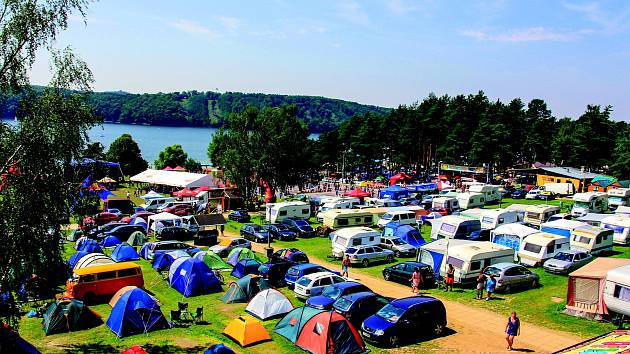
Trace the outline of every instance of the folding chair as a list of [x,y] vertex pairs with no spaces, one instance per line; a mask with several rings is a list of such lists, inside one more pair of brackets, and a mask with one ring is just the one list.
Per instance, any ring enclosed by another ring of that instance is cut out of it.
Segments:
[[191,316],[195,323],[199,324],[202,320],[203,322],[203,307],[197,307],[195,313],[191,313]]
[[179,310],[171,310],[170,314],[171,320],[171,325],[174,327],[182,324],[182,320],[181,313]]
[[188,320],[189,315],[188,308],[188,303],[186,302],[178,302],[178,311],[180,312],[182,321],[183,320]]

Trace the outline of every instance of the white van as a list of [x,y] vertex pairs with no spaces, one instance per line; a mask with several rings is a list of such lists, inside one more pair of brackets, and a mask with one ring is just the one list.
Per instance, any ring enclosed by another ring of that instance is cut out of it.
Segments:
[[630,317],[630,265],[625,265],[609,270],[606,276],[605,285],[603,295],[604,302],[609,311],[614,317],[623,316]]
[[322,222],[324,213],[330,210],[337,209],[352,209],[353,205],[350,201],[337,201],[335,202],[331,202],[323,204],[319,209],[318,213],[317,213],[316,217],[319,222]]
[[365,204],[372,207],[399,207],[403,204],[399,201],[394,200],[390,199],[382,199],[370,198],[366,198]]
[[586,215],[588,213],[605,213],[608,209],[608,195],[603,192],[589,192],[585,193],[576,193],[573,197],[574,202],[573,207],[571,211],[571,215],[575,217]]
[[287,218],[294,218],[306,220],[310,218],[310,205],[304,202],[283,202],[279,203],[268,203],[266,206],[266,221],[273,223],[277,223]]
[[586,226],[578,227],[571,232],[570,243],[570,249],[582,251],[595,255],[600,253],[604,253],[612,251],[613,243],[613,231],[609,229],[588,225]]
[[456,198],[448,197],[437,197],[439,198],[434,198],[432,201],[432,208],[437,209],[444,209],[448,211],[450,213],[457,211],[460,209],[459,202]]
[[573,183],[545,183],[541,189],[562,196],[573,195],[575,192],[575,187]]
[[324,226],[330,229],[336,230],[342,228],[358,226],[370,226],[374,224],[374,215],[369,211],[357,209],[335,209],[324,212],[322,217]]
[[460,208],[465,209],[469,209],[481,207],[485,206],[485,198],[483,194],[479,193],[463,192],[465,193],[458,193],[456,197],[459,203]]
[[536,267],[542,265],[546,260],[554,257],[559,251],[565,251],[570,249],[570,238],[542,232],[539,232],[526,237],[521,246],[518,255],[521,263],[528,266],[532,266]]
[[342,258],[347,248],[358,246],[379,246],[381,239],[380,232],[367,227],[350,227],[335,231],[331,234],[332,238],[332,255],[338,258]]
[[455,272],[454,271],[455,282],[462,284],[474,283],[479,275],[485,267],[498,263],[507,262],[512,263],[514,260],[515,250],[509,247],[486,241],[480,241],[472,244],[466,244],[449,247],[446,261],[442,265],[440,272],[441,276],[446,276],[446,271],[449,264],[453,265]]
[[526,208],[524,219],[524,223],[536,227],[540,227],[540,225],[546,222],[551,216],[559,213],[561,209],[557,206],[548,205],[544,204],[538,205],[532,205]]
[[617,188],[611,189],[607,191],[609,207],[612,209],[615,209],[620,206],[626,206],[630,205],[630,188]]
[[613,230],[613,243],[618,244],[625,245],[630,244],[630,216],[620,215],[615,214],[606,218],[601,220],[601,227]]
[[143,208],[147,211],[154,212],[158,212],[158,209],[168,203],[172,202],[176,199],[172,197],[162,197],[158,198],[148,199],[144,202],[146,203],[140,206]]
[[400,211],[389,211],[382,216],[380,218],[377,223],[377,226],[381,228],[385,226],[388,222],[396,222],[402,225],[406,225],[417,226],[416,213],[412,211],[398,210]]
[[480,185],[476,184],[469,187],[469,192],[476,193],[480,193],[484,195],[485,199],[485,203],[487,204],[499,201],[501,199],[501,195],[499,193],[499,186],[489,185]]
[[[440,221],[439,230],[436,235],[438,239],[444,238],[455,239],[468,239],[472,233],[481,230],[481,225],[480,221],[476,219],[472,219],[454,215],[449,215],[438,219]],[[432,239],[433,237],[433,231],[432,233]]]

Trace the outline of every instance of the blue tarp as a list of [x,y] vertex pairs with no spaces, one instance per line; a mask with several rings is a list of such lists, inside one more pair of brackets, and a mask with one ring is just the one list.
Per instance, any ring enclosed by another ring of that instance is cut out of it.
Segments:
[[67,263],[70,269],[74,269],[75,266],[78,261],[84,256],[88,254],[88,252],[84,251],[78,251],[72,255],[67,261]]
[[148,259],[148,253],[150,249],[150,248],[153,244],[153,242],[146,242],[142,247],[139,253],[140,256],[145,259]]
[[133,247],[126,243],[121,243],[115,247],[111,254],[111,258],[116,262],[121,262],[126,261],[137,260],[140,258],[139,255]]
[[432,264],[428,264],[433,266],[433,271],[437,278],[440,274],[440,270],[443,258],[444,258],[444,254],[437,252],[432,251],[424,250],[424,252],[428,252],[431,256],[433,261]]
[[110,235],[108,236],[107,236],[100,241],[100,245],[103,247],[114,247],[120,244],[121,244],[121,240],[116,237],[117,236]]
[[395,236],[400,238],[412,246],[417,248],[425,244],[426,242],[422,237],[420,232],[415,228],[409,225],[401,225],[396,222],[390,222],[385,225],[382,236]]
[[212,271],[204,262],[194,258],[188,258],[177,266],[176,270],[169,275],[169,282],[172,287],[186,297],[205,294],[213,293],[222,291],[221,284]]
[[379,198],[386,199],[398,200],[399,199],[408,197],[409,193],[410,192],[406,189],[402,187],[396,185],[385,189],[380,192],[379,197]]
[[571,230],[567,229],[551,227],[547,227],[543,225],[539,231],[557,235],[564,237],[570,237],[571,235]]
[[244,258],[237,263],[232,270],[231,275],[237,278],[241,278],[246,275],[253,274],[258,275],[259,273],[258,268],[260,267],[260,263],[253,259],[249,258]]
[[437,183],[421,183],[423,184],[414,185],[410,185],[405,188],[410,192],[418,193],[421,192],[427,192],[434,191],[438,189]]
[[182,250],[175,250],[177,251],[163,252],[158,254],[154,259],[152,267],[157,270],[160,271],[164,270],[169,269],[175,260],[182,257],[190,257],[189,254]]
[[88,253],[103,253],[103,251],[101,247],[95,240],[91,239],[85,239],[81,244],[77,250],[78,251],[84,251]]
[[236,354],[233,350],[222,343],[218,343],[218,344],[213,345],[205,351],[204,350],[204,354]]
[[156,330],[169,328],[171,327],[161,311],[160,307],[155,299],[148,294],[143,289],[137,288],[133,288],[124,293],[114,305],[110,315],[106,323],[109,328],[119,337],[135,334],[146,333]]

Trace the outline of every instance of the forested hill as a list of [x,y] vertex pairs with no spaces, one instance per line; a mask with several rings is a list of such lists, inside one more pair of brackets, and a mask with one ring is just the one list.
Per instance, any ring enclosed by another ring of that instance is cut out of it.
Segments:
[[[355,115],[363,115],[367,113],[386,114],[391,109],[335,99],[312,96],[296,96],[269,94],[229,92],[224,93],[190,91],[184,92],[145,94],[132,94],[124,92],[97,92],[89,95],[89,100],[97,114],[103,117],[104,121],[131,124],[141,124],[171,126],[221,126],[230,113],[242,111],[246,106],[251,105],[261,108],[268,107],[276,107],[287,104],[294,104],[297,108],[298,117],[307,124],[311,132],[317,133],[331,130],[339,126],[339,124]],[[12,118],[15,111],[15,98],[0,104],[0,111],[5,118]]]

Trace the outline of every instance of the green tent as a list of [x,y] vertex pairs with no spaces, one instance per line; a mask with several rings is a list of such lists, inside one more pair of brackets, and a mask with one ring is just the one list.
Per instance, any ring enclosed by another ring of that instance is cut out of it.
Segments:
[[200,251],[195,254],[194,257],[202,261],[210,268],[214,270],[229,270],[232,268],[219,256],[211,251]]
[[270,288],[267,284],[261,277],[254,275],[247,275],[234,282],[230,283],[229,287],[225,294],[221,300],[226,303],[247,302],[253,298],[260,291]]
[[267,263],[265,257],[247,248],[237,247],[232,250],[229,254],[227,258],[226,263],[232,266],[234,266],[241,260],[245,258],[250,258],[255,260],[262,264]]
[[325,311],[307,306],[303,306],[294,309],[282,318],[277,324],[274,329],[275,332],[281,335],[289,340],[293,343],[295,343],[304,325],[313,317]]
[[43,328],[46,335],[80,330],[94,327],[100,325],[102,321],[99,315],[90,310],[82,301],[74,299],[63,299],[51,304],[47,310],[43,317]]
[[143,233],[139,231],[134,231],[129,237],[127,241],[128,244],[132,246],[141,246],[145,244],[146,242],[146,235]]

